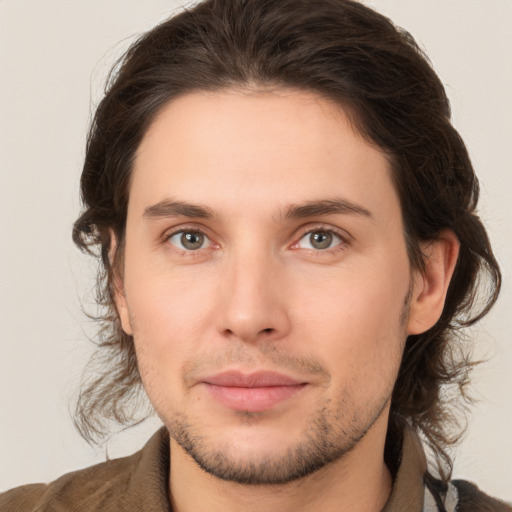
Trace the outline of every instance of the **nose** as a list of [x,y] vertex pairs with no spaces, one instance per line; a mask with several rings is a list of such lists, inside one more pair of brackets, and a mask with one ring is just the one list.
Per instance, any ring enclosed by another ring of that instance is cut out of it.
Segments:
[[289,333],[291,324],[287,307],[288,299],[286,295],[285,273],[280,262],[270,256],[263,251],[247,251],[251,254],[243,254],[239,253],[231,258],[221,283],[219,292],[218,327],[223,336],[248,342],[257,342],[261,340],[277,340],[284,337]]

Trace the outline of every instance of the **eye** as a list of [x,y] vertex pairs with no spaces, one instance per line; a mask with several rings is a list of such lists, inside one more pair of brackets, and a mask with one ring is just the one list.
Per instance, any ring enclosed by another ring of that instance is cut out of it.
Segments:
[[168,240],[172,245],[181,250],[190,251],[195,251],[204,248],[209,245],[210,241],[206,235],[198,231],[180,231],[169,236]]
[[317,230],[306,233],[297,244],[298,249],[299,248],[305,249],[322,250],[330,249],[341,244],[343,241],[340,236],[331,231],[325,230]]

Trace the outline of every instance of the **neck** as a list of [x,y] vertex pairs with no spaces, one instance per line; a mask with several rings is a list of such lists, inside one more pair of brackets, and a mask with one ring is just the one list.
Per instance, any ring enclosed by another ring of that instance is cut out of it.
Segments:
[[349,453],[311,475],[283,485],[244,485],[218,479],[202,470],[180,446],[171,439],[170,492],[173,512],[233,512],[242,510],[246,512],[265,510],[269,512],[297,512],[315,510],[345,512],[357,510],[361,512],[377,512],[383,509],[391,491],[392,480],[383,458],[387,421],[384,425],[374,424],[372,428]]

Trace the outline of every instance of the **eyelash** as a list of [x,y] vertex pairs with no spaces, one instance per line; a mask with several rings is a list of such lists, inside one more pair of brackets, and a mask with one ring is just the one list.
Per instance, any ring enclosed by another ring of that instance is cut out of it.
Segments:
[[[205,230],[197,227],[189,227],[184,226],[167,233],[163,237],[163,242],[172,245],[173,249],[181,255],[186,255],[192,257],[197,256],[201,253],[202,249],[210,248],[211,246],[218,247],[211,239],[208,235]],[[305,249],[311,254],[318,256],[329,254],[334,254],[346,249],[350,242],[350,237],[345,233],[341,233],[340,231],[324,225],[318,225],[313,227],[309,227],[305,230],[301,232],[299,236],[294,243],[289,246],[292,250],[299,250],[298,244],[306,237],[314,233],[324,233],[332,235],[340,241],[333,248],[320,249]],[[189,250],[181,249],[170,243],[171,238],[176,235],[186,233],[203,235],[209,243],[209,247],[201,248],[194,250]]]

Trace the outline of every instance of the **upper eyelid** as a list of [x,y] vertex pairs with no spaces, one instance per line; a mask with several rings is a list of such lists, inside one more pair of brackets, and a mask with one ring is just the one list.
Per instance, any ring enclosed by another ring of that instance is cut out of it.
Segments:
[[321,223],[305,226],[299,229],[296,236],[298,240],[307,235],[314,232],[319,231],[331,232],[343,240],[347,242],[351,241],[353,238],[351,234],[344,229],[327,224]]
[[204,227],[189,223],[185,224],[186,225],[180,224],[169,228],[163,231],[162,238],[165,240],[178,233],[183,232],[195,232],[200,233],[210,238],[209,231]]

